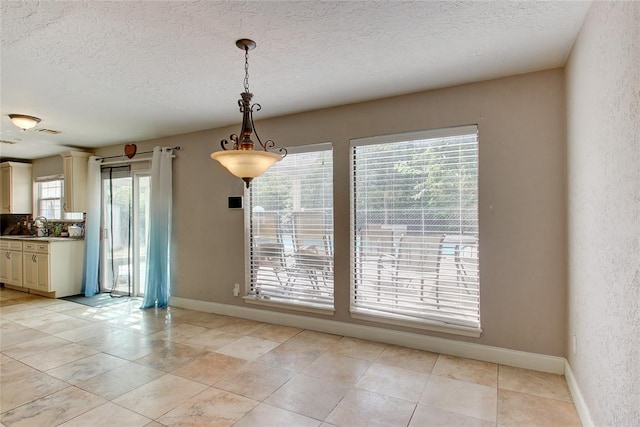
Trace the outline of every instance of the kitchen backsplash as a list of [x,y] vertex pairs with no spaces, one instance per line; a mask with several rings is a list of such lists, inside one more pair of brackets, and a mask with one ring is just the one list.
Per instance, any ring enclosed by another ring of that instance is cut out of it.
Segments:
[[0,228],[4,236],[6,230],[18,223],[26,218],[31,218],[31,215],[15,214],[0,214]]
[[[25,235],[36,234],[36,229],[33,224],[33,218],[31,215],[11,214],[0,214],[0,227],[2,235]],[[57,229],[60,234],[68,233],[68,226],[79,225],[84,232],[84,220],[69,220],[59,221],[53,220],[48,222],[49,234],[50,236],[54,236]]]

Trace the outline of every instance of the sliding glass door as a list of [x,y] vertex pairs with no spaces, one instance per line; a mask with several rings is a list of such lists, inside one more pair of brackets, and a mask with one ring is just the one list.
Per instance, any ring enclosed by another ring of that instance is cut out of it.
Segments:
[[103,167],[102,172],[102,218],[101,247],[101,292],[108,292],[117,295],[140,296],[144,294],[146,282],[146,257],[148,236],[149,214],[149,200],[150,178],[148,170],[140,171],[132,171],[130,165],[121,167]]

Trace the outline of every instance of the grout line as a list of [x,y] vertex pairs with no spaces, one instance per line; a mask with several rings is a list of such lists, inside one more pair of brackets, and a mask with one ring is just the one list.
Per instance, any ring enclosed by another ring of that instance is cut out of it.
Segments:
[[[263,402],[270,396],[271,396],[291,381],[297,375],[302,374],[297,371],[293,371],[293,376],[286,381],[281,385],[269,394],[268,396],[261,400],[251,399],[257,401],[258,405],[262,403],[268,406],[268,404]],[[341,339],[323,348],[315,360],[317,360],[324,355],[330,352],[339,345],[340,341],[346,336],[342,335],[339,335]],[[423,394],[429,383],[432,379],[434,370],[443,355],[442,353],[438,353],[435,361],[431,370],[428,374],[429,376],[422,391]],[[64,380],[60,380],[68,384],[69,385],[61,390],[65,390],[70,387],[74,387],[76,389],[99,397],[107,402],[111,402],[121,396],[118,396],[113,399],[107,399],[88,391],[82,389],[75,384],[71,384]],[[341,397],[339,401],[335,404],[329,413],[333,412],[336,408],[345,398],[348,394],[354,390],[359,389],[356,387],[357,381],[353,384],[350,384],[348,390],[345,395]],[[367,364],[368,362],[367,369],[359,378],[362,378],[371,367],[372,364],[377,362],[380,358],[384,351],[384,349],[389,346],[385,346],[377,355],[373,360],[366,360]],[[169,311],[168,310],[146,316],[148,315],[141,316],[140,319],[148,318],[149,319],[161,319],[167,316]],[[503,366],[501,364],[497,364],[496,373],[496,400],[500,390],[500,370]],[[178,321],[176,320],[175,322],[164,326],[164,330],[181,325],[190,325],[189,320],[182,320]],[[300,330],[294,335],[288,338],[284,342],[279,342],[277,347],[288,342],[302,333],[306,330],[311,332],[314,331],[306,328]],[[419,398],[417,402],[412,402],[414,405],[413,410],[409,419],[407,426],[410,424],[416,413],[420,400]],[[151,338],[154,334],[154,328],[150,328],[152,329],[146,332],[140,332],[139,334],[144,337]],[[202,391],[196,394],[196,396],[198,395],[211,388],[215,388],[216,390],[215,383],[211,385],[205,383],[201,383],[207,387]],[[163,416],[167,413],[191,399],[195,396],[193,396],[170,409],[165,413],[156,418],[157,419]],[[127,331],[128,332],[135,333],[135,331],[132,331],[128,328],[122,327],[122,325],[118,325],[117,330]],[[131,360],[118,356],[114,356],[128,363],[136,363],[135,360]],[[496,417],[495,424],[499,423],[498,422],[498,400],[497,399],[496,409]],[[206,330],[201,333],[205,333],[211,330],[220,330],[220,328],[211,328],[205,327]],[[3,357],[8,357],[11,361],[22,362],[7,355],[3,353]],[[95,320],[99,324],[104,324],[111,319],[107,319],[105,320]],[[96,408],[92,408],[78,415],[71,419],[74,419]],[[365,361],[365,359],[356,358],[349,356],[339,356],[358,360]],[[96,354],[110,354],[105,351],[98,351],[96,350]],[[35,305],[34,308],[41,308],[46,310],[48,306],[39,306]],[[118,368],[114,368],[109,370],[105,372],[102,372],[98,375],[101,375],[112,371]],[[129,311],[132,313],[136,312],[135,308],[129,307]],[[163,376],[170,375],[174,375],[170,372],[163,372]],[[47,371],[42,371],[36,368],[33,368],[37,371],[43,373],[47,375]],[[83,345],[76,342],[71,342],[70,340],[69,344]],[[23,404],[26,405],[41,398],[39,398]],[[52,334],[48,333],[45,335],[52,337],[56,336]],[[51,393],[47,396],[62,391],[58,389],[58,391]],[[148,419],[150,419],[145,414],[139,414]],[[20,324],[20,323],[7,319],[9,321],[13,323]],[[95,307],[85,306],[81,306],[89,309]],[[133,412],[138,413],[128,408],[123,408]],[[298,414],[309,418],[313,418],[302,414]],[[250,411],[239,418],[239,419],[247,415]],[[58,368],[59,366],[53,367],[49,370]],[[133,389],[134,390],[143,386],[144,384]],[[179,343],[172,342],[172,344],[178,345]],[[76,363],[77,361],[73,362],[69,362],[68,364]],[[56,312],[58,311],[52,310],[48,310],[52,312]],[[255,360],[247,362],[249,363],[255,362]],[[243,336],[250,336],[250,334],[242,335]],[[281,408],[280,409],[287,411],[287,409]],[[92,347],[86,347],[94,350]],[[289,412],[296,413],[298,412],[290,411]],[[87,339],[94,338],[92,337],[88,337]],[[194,380],[189,380],[192,381],[199,382]],[[240,316],[238,319],[242,319]],[[197,325],[191,325],[193,326],[199,326]],[[565,377],[567,381],[569,379]],[[571,372],[566,372],[569,374]],[[233,317],[230,318],[233,320]],[[28,328],[31,329],[36,329],[32,328]],[[188,380],[188,378],[184,378]]]

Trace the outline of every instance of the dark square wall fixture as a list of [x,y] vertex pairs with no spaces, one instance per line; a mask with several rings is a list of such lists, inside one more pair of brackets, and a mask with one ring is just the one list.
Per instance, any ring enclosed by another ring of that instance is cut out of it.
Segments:
[[228,199],[228,208],[231,209],[242,209],[243,207],[243,197],[241,196],[229,196]]

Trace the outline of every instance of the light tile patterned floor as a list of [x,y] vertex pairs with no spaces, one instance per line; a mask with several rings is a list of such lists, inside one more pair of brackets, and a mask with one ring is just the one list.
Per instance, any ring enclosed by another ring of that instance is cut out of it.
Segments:
[[554,375],[356,339],[182,309],[138,310],[139,302],[125,302],[100,309],[60,300],[47,299],[2,288],[0,294],[0,421],[3,426],[174,426],[179,425],[220,426],[412,426],[560,426],[581,425],[563,376]]

